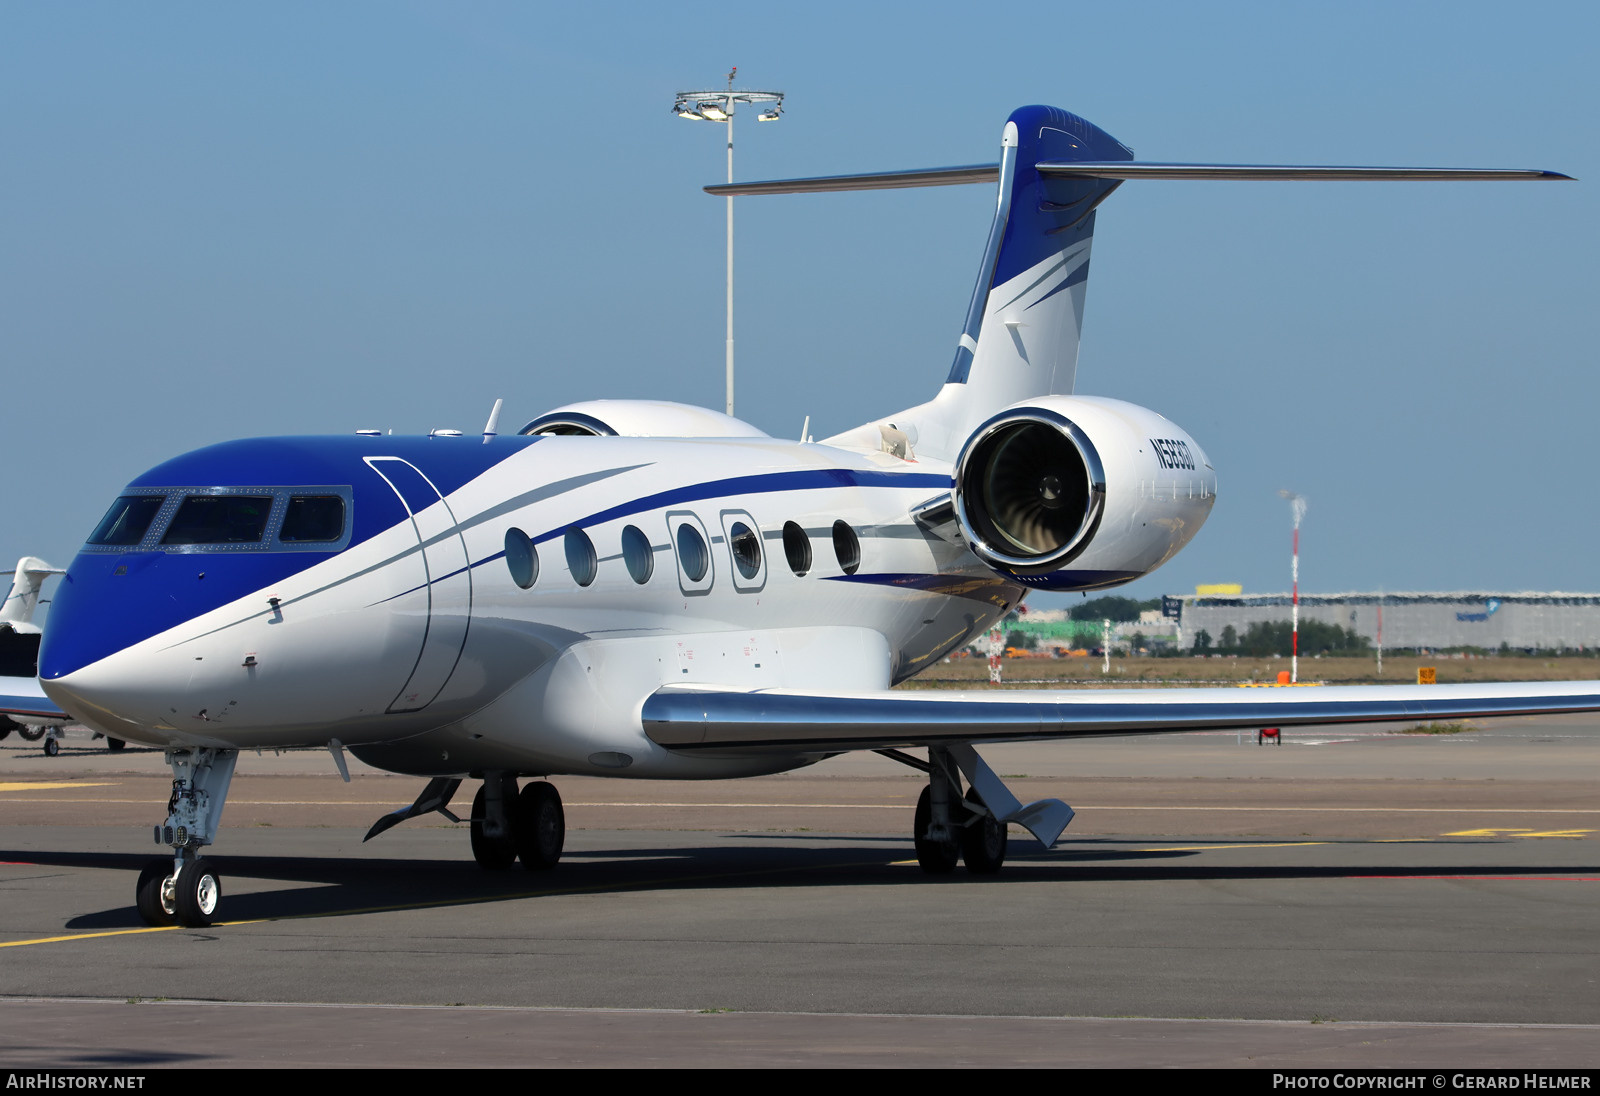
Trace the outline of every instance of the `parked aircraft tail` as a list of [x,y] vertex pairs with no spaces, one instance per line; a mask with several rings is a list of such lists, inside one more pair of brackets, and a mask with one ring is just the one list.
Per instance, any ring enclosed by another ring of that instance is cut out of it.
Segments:
[[37,633],[40,627],[32,623],[32,618],[39,603],[40,591],[44,580],[52,575],[65,573],[65,569],[55,567],[35,557],[23,557],[17,564],[10,589],[0,610],[0,626],[17,632]]

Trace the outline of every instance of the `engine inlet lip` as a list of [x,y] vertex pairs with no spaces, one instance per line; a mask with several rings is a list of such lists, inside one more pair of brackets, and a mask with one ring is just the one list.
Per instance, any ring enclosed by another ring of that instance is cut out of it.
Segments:
[[[1096,448],[1085,433],[1067,417],[1046,408],[1030,407],[1006,410],[983,422],[968,440],[956,462],[953,494],[957,519],[971,550],[989,566],[1023,575],[1044,574],[1055,570],[1082,554],[1092,540],[1104,515],[1106,492],[1104,468]],[[1088,480],[1088,500],[1079,529],[1069,542],[1049,553],[1037,555],[1019,555],[998,546],[981,531],[995,527],[993,519],[963,487],[975,470],[973,463],[995,436],[1013,425],[1048,425],[1070,441],[1082,457]]]

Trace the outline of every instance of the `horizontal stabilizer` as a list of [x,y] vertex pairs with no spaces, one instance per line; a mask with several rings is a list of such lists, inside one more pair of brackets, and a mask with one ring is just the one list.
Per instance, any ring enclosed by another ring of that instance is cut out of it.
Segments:
[[[1559,172],[1531,169],[1394,167],[1153,163],[1132,161],[1092,162],[1043,162],[1035,165],[1040,175],[1061,178],[1270,181],[1493,181],[1574,180]],[[710,185],[703,188],[709,195],[724,196],[830,192],[992,183],[999,179],[999,164]]]
[[1190,180],[1317,181],[1489,181],[1572,180],[1570,176],[1555,172],[1531,169],[1392,167],[1154,163],[1131,161],[1115,161],[1107,163],[1075,162],[1039,162],[1035,168],[1045,176],[1127,180],[1146,179]]
[[850,191],[938,186],[996,182],[999,177],[999,164],[983,164],[955,167],[860,174],[712,185],[702,188],[708,193],[718,196]]
[[750,691],[674,685],[660,689],[646,700],[642,713],[645,732],[656,744],[676,750],[736,752],[777,749],[824,752],[966,742],[1088,737],[1228,729],[1571,713],[1600,710],[1600,681],[1466,685],[1275,688],[1189,688],[1154,690],[1051,690],[1004,692],[885,691],[870,693],[817,694],[786,690]]

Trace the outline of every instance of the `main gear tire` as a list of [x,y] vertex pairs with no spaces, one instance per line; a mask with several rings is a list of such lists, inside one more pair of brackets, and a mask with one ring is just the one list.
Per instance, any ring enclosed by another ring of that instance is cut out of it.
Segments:
[[[497,837],[491,837],[485,833],[486,805],[486,791],[481,785],[473,801],[470,826],[471,846],[474,857],[479,866],[487,870],[500,871],[511,867],[517,859],[518,850],[514,836],[517,828],[515,816],[508,819],[507,833]],[[515,814],[516,800],[509,800],[506,805],[509,813]]]
[[968,871],[973,874],[990,875],[998,873],[1004,864],[1008,846],[1008,837],[1006,824],[996,819],[985,807],[981,796],[975,789],[968,792],[966,799],[970,814],[976,816],[962,829],[961,846],[961,857]]
[[944,875],[952,873],[960,860],[961,852],[956,842],[951,840],[937,840],[926,836],[932,824],[931,787],[924,787],[918,801],[914,818],[914,841],[918,862],[925,874]]
[[519,796],[515,833],[518,854],[527,870],[548,870],[557,864],[563,851],[565,830],[564,810],[559,794],[553,785],[542,780],[525,786]]

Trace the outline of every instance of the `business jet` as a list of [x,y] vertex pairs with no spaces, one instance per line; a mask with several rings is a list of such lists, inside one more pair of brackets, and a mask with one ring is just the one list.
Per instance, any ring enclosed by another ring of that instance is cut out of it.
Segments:
[[561,856],[566,821],[552,775],[714,780],[792,770],[846,750],[877,750],[926,774],[911,839],[925,872],[999,872],[1013,823],[1051,847],[1073,815],[1061,801],[1020,802],[976,752],[986,742],[1226,728],[1600,710],[1600,682],[1468,686],[924,693],[890,690],[999,622],[1031,591],[1103,590],[1153,572],[1194,538],[1217,499],[1217,474],[1199,441],[1161,414],[1120,400],[1074,394],[1074,377],[1096,207],[1127,179],[1561,179],[1543,171],[1194,165],[1144,162],[1098,127],[1061,109],[1029,105],[1006,121],[997,165],[706,187],[729,195],[997,183],[997,209],[948,378],[927,402],[819,442],[778,439],[724,414],[673,403],[605,399],[559,407],[502,434],[497,403],[481,436],[439,430],[426,436],[275,437],[224,443],[178,456],[132,479],[88,537],[57,591],[38,669],[43,690],[61,711],[107,734],[163,748],[175,780],[165,820],[153,829],[162,853],[138,875],[135,906],[150,924],[209,925],[219,914],[222,878],[201,851],[214,842],[239,750],[315,747],[426,781],[414,803],[379,820],[368,835],[448,806],[463,780],[479,781],[469,817],[472,853],[484,868],[551,869]]

